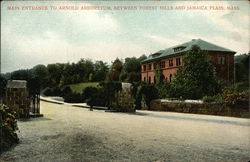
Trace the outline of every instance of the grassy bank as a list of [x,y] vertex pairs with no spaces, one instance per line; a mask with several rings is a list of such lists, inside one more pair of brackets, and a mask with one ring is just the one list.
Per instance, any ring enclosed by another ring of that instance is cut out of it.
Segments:
[[69,86],[73,92],[78,93],[82,93],[83,92],[83,88],[84,89],[87,87],[97,87],[99,84],[99,82],[87,82],[85,83],[80,83],[67,85],[65,86]]

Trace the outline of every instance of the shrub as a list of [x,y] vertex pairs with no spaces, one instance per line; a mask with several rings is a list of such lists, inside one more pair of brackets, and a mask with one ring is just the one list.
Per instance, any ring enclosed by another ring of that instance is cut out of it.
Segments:
[[122,89],[121,83],[119,82],[104,82],[100,83],[100,88],[90,87],[86,87],[84,91],[83,92],[83,97],[85,101],[88,105],[93,106],[104,106],[111,107],[111,105],[115,97],[116,92],[117,92]]
[[221,95],[221,98],[227,103],[231,104],[244,105],[248,105],[249,103],[249,92],[247,91],[240,92],[232,90],[233,89],[225,89]]
[[205,96],[202,98],[203,102],[209,103],[214,102],[222,102],[222,100],[220,96],[218,95],[214,95],[216,96]]
[[54,87],[56,88],[47,88],[49,89],[45,90],[44,95],[49,96],[61,96],[62,92],[60,88],[58,87]]
[[63,96],[65,102],[72,103],[83,103],[84,101],[82,95],[79,93],[69,93]]
[[248,90],[249,88],[249,82],[239,82],[232,86],[233,89],[238,92],[242,92]]
[[153,99],[157,99],[158,97],[158,91],[155,85],[152,85],[143,83],[139,85],[134,84],[134,88],[133,92],[135,95],[135,105],[136,109],[141,109],[141,102],[144,97],[145,102],[149,109],[150,109],[150,103]]
[[70,87],[68,86],[66,86],[66,88],[65,86],[61,92],[60,96],[62,97],[66,96],[73,93],[72,92],[72,91]]
[[94,87],[86,87],[83,91],[82,96],[83,94],[83,99],[85,100],[90,98],[93,97],[93,96],[96,92],[97,94],[98,88]]
[[0,105],[0,130],[2,134],[0,144],[1,149],[0,152],[8,148],[12,145],[16,143],[18,143],[19,140],[17,136],[16,131],[18,130],[17,123],[15,116],[15,112],[11,109],[5,105]]

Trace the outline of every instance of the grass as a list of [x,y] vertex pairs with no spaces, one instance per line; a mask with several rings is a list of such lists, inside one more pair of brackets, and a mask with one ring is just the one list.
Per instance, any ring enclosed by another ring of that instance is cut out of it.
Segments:
[[80,83],[67,85],[65,86],[69,86],[73,92],[80,93],[82,93],[85,88],[88,87],[97,87],[99,83],[100,82],[86,82],[84,83]]

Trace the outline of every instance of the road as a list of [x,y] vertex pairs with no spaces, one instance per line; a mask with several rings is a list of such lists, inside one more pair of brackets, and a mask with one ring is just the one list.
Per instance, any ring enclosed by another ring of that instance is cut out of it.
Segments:
[[21,143],[1,155],[0,161],[23,161],[27,162],[44,161],[62,162],[65,161],[200,161],[227,161],[238,161],[242,162],[250,160],[250,128],[248,119],[188,114],[164,112],[138,111],[134,114],[106,112],[99,110],[89,111],[88,109],[50,103],[41,101],[41,111],[45,116],[42,118],[36,118],[25,121],[18,121],[20,142]]

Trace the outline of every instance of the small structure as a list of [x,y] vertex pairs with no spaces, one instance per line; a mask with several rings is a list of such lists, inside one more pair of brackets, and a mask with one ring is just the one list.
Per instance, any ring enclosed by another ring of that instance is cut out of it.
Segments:
[[14,110],[16,113],[16,118],[29,118],[30,102],[30,100],[27,88],[27,82],[23,80],[10,80],[7,82],[6,97],[6,104],[9,108],[14,109]]

